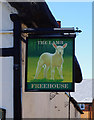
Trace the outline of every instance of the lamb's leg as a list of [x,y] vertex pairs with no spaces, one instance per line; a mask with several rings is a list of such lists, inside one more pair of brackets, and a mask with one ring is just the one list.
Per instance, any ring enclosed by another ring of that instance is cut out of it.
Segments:
[[44,78],[47,78],[47,72],[49,68],[49,67],[45,65],[44,70]]
[[39,60],[37,67],[36,72],[34,79],[37,79],[40,72],[43,65],[43,61],[40,62]]
[[37,79],[40,71],[41,71],[41,68],[38,64],[36,71],[36,73],[34,79]]
[[53,67],[51,67],[51,79],[54,80],[55,68]]
[[62,68],[63,67],[57,67],[58,70],[60,75],[61,79],[63,79]]

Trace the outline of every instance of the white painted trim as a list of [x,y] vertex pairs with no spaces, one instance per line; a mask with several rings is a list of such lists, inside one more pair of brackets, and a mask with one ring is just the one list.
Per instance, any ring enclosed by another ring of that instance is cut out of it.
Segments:
[[0,31],[0,34],[13,34],[13,31]]

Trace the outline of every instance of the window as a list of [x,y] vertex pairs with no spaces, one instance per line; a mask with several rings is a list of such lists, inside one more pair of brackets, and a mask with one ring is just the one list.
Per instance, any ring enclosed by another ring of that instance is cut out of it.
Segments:
[[85,104],[78,104],[81,110],[85,110]]

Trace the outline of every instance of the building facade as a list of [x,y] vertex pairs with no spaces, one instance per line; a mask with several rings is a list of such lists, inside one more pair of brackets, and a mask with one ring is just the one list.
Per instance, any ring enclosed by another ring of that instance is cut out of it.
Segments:
[[93,80],[91,79],[84,79],[81,83],[77,84],[76,85],[76,92],[75,93],[71,93],[71,94],[78,102],[80,108],[83,112],[84,114],[81,115],[81,118],[86,118],[92,120],[94,118],[93,114],[94,116],[94,112],[92,111],[94,111],[94,107],[92,106],[94,106],[93,99],[92,94],[93,96],[92,86]]
[[[41,92],[32,93],[34,92],[25,92],[25,54],[26,46],[22,41],[22,117],[25,118],[70,118],[80,118],[81,116],[81,112],[74,104],[74,102],[70,101],[70,117],[69,114],[69,98],[64,92],[60,93],[56,93],[46,92],[48,93],[43,92],[39,93]],[[2,71],[0,77],[2,77],[0,80],[0,107],[6,109],[6,118],[13,118],[14,114],[14,105],[13,98],[14,100],[13,91],[13,66],[14,68],[13,64],[14,58],[12,57],[0,57],[1,71]],[[0,48],[6,48],[13,47],[13,23],[10,19],[10,14],[12,13],[16,13],[18,12],[7,3],[6,2],[4,3],[0,2],[0,8],[2,11],[0,18],[1,18],[0,21],[2,24],[2,26],[0,26]]]

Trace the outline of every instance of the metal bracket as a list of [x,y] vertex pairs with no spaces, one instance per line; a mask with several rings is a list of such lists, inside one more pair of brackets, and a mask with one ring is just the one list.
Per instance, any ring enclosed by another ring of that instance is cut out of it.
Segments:
[[16,71],[20,69],[20,68],[19,64],[14,64],[14,68]]

